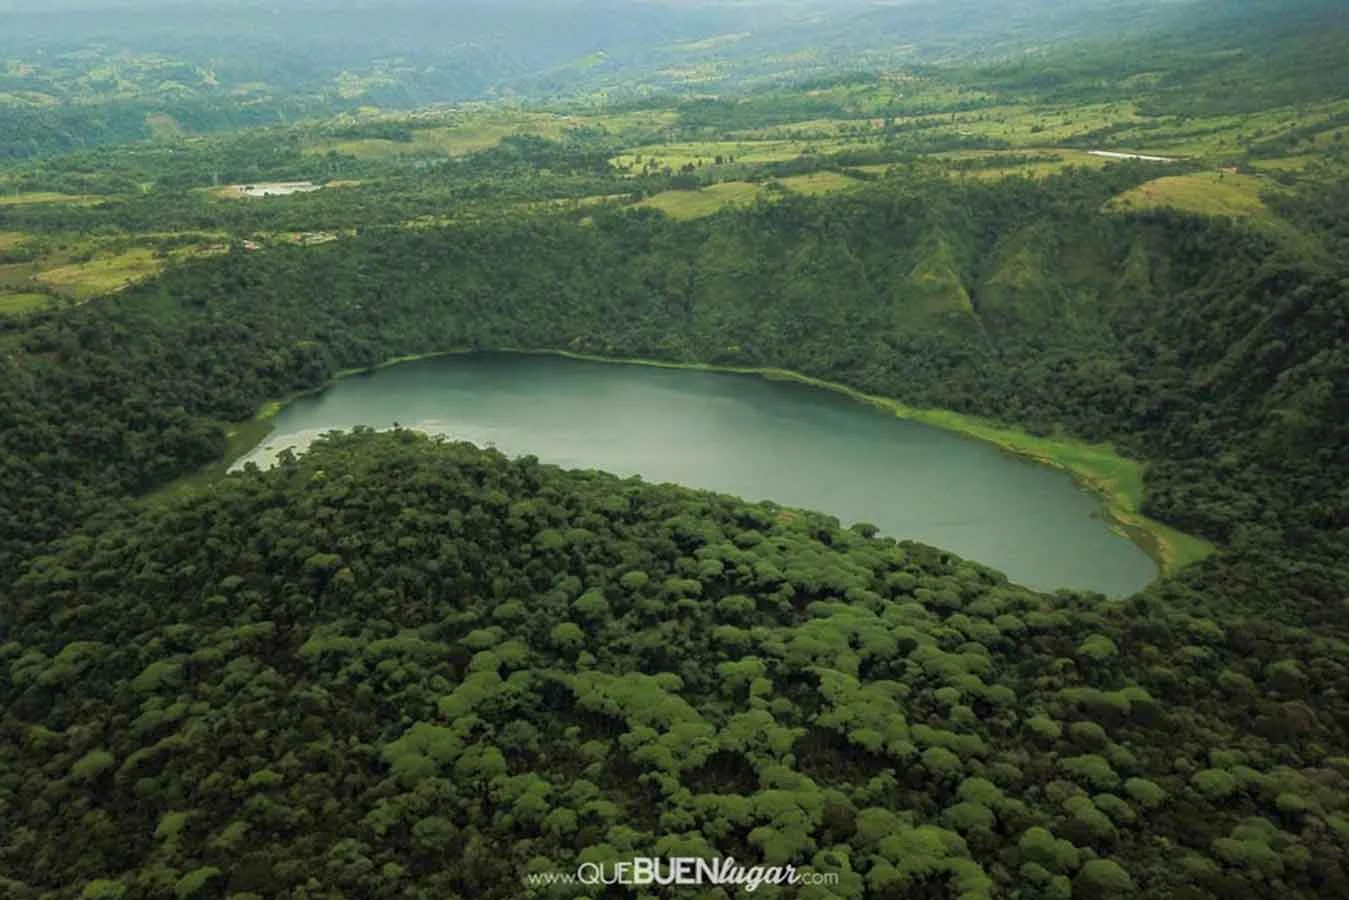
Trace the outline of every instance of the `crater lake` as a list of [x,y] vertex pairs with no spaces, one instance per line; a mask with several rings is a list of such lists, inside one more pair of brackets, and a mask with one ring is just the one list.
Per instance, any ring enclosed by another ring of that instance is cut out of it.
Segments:
[[1140,589],[1159,574],[1153,559],[1104,519],[1102,500],[1078,486],[1069,474],[949,431],[901,419],[839,393],[799,383],[708,371],[598,362],[534,354],[476,353],[441,356],[397,364],[340,380],[322,392],[296,399],[274,416],[272,433],[232,466],[269,466],[284,448],[300,449],[326,431],[399,425],[570,468],[597,469],[826,512],[846,524],[863,521],[875,524],[883,535],[931,544],[1006,573],[1014,581],[1037,589],[1076,588],[1118,597]]

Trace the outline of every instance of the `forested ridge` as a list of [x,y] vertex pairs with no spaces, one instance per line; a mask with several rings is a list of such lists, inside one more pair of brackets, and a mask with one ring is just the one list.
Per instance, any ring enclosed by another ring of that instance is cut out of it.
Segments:
[[[1344,896],[1347,653],[1342,618],[1347,591],[1349,283],[1333,252],[1344,213],[1319,195],[1287,198],[1289,219],[1315,223],[1324,251],[1277,231],[1172,212],[1108,213],[1107,200],[1151,175],[1128,165],[1043,179],[956,183],[897,172],[857,194],[781,201],[682,223],[647,210],[522,217],[414,231],[373,227],[328,246],[242,252],[172,266],[163,276],[102,301],[0,322],[0,623],[5,740],[0,758],[0,868],[15,896],[519,896],[524,871],[648,852],[788,861],[844,875],[833,896]],[[1111,441],[1148,463],[1146,512],[1222,543],[1225,551],[1127,601],[1033,593],[937,550],[880,540],[809,514],[551,468],[400,433],[336,439],[273,472],[232,477],[175,501],[130,499],[221,456],[229,427],[269,401],[397,356],[458,348],[528,348],[792,369],[912,403],[976,413],[1033,430]]]

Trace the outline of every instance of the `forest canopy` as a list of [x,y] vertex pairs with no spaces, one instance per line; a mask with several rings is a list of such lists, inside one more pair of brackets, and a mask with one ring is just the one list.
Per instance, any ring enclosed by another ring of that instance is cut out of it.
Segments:
[[1269,890],[1340,897],[1349,762],[1323,756],[1335,732],[1308,692],[1345,679],[1343,643],[1317,641],[1314,673],[1291,656],[1266,665],[1248,651],[1271,640],[1259,623],[1222,627],[1176,601],[1139,608],[1036,594],[941,551],[845,529],[828,517],[594,473],[571,472],[414,434],[365,432],[327,440],[269,472],[250,472],[67,541],[29,568],[5,617],[4,807],[11,830],[0,852],[10,896],[522,897],[526,874],[647,855],[728,856],[839,876],[821,897],[1000,896],[1260,895]]
[[[861,195],[777,202],[684,223],[648,211],[545,217],[406,232],[376,229],[329,246],[241,252],[185,263],[119,296],[4,324],[4,566],[2,807],[12,827],[0,854],[14,896],[519,896],[525,872],[640,855],[732,855],[839,875],[831,896],[1096,896],[1165,894],[1334,896],[1343,887],[1346,647],[1337,619],[1344,593],[1343,490],[1342,280],[1254,230],[1179,214],[1103,215],[1102,202],[1143,174],[1127,167],[988,185],[894,178]],[[265,400],[321,385],[337,371],[446,347],[560,346],[594,353],[784,366],[908,400],[1116,442],[1150,459],[1149,508],[1225,543],[1226,551],[1122,603],[1070,592],[1040,596],[938,550],[877,539],[816,515],[544,466],[403,433],[336,438],[271,472],[231,477],[174,499],[133,498],[224,453],[226,422],[245,420]]]
[[[409,53],[344,64],[336,49],[276,65],[203,37],[220,9],[162,35],[174,48],[88,47],[58,9],[32,13],[58,42],[38,55],[16,27],[0,32],[0,574],[0,895],[25,900],[447,898],[629,895],[527,880],[645,856],[723,858],[829,876],[799,890],[762,886],[766,898],[1349,898],[1349,628],[1349,155],[1344,12],[1332,2],[1175,4],[1139,38],[1140,4],[1004,4],[1006,19],[962,3],[865,5],[830,29],[804,18],[764,33],[669,31],[670,9],[612,23],[615,37],[661,34],[659,51],[603,54],[561,6],[530,24],[539,40],[567,18],[563,52],[530,71],[492,39],[444,46],[436,28],[418,30]],[[923,409],[956,411],[1040,438],[1107,443],[1142,466],[1141,513],[1213,543],[1219,551],[1128,598],[1024,589],[976,562],[807,511],[546,465],[403,430],[332,435],[272,470],[224,475],[225,464],[267,429],[259,410],[407,355],[514,349],[794,372]],[[503,90],[496,104],[415,109],[429,91]],[[964,36],[874,54],[904,24]],[[537,109],[506,90],[532,86],[535,98],[591,84],[596,92]],[[373,6],[336,28],[380,49]],[[1045,26],[1095,41],[1044,45]],[[719,5],[704,25],[757,8]],[[118,24],[107,8],[80,27]]]

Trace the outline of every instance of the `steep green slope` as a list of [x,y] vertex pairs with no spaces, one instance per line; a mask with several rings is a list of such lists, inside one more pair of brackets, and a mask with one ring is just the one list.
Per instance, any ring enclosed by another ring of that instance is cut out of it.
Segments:
[[576,895],[524,887],[526,874],[649,855],[723,856],[839,876],[835,887],[802,889],[800,897],[1185,896],[1344,896],[1349,764],[1325,755],[1342,737],[1313,706],[1349,661],[1343,642],[1271,632],[1266,624],[1220,626],[1179,601],[1109,605],[1070,595],[1039,596],[938,550],[871,537],[819,516],[592,473],[574,473],[414,435],[366,433],[329,441],[267,473],[252,472],[68,540],[34,565],[0,615],[7,642],[0,644],[0,804],[7,828],[0,855],[7,897],[499,897]]

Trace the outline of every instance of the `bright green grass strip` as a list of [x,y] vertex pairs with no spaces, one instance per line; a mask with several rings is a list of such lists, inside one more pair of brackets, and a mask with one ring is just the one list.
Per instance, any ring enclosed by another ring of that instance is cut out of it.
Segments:
[[1204,539],[1191,536],[1142,515],[1139,511],[1143,493],[1143,465],[1121,456],[1109,444],[1091,444],[1064,436],[1040,437],[974,417],[944,410],[919,409],[881,398],[867,397],[868,401],[892,410],[900,417],[939,427],[992,443],[1005,450],[1069,472],[1076,480],[1102,497],[1111,522],[1149,553],[1167,575],[1214,552],[1215,546]]
[[0,206],[17,206],[39,204],[66,204],[84,206],[94,205],[102,202],[104,198],[90,195],[74,195],[55,192],[27,192],[15,194],[0,194]]
[[1170,207],[1186,211],[1212,215],[1223,215],[1243,217],[1269,215],[1260,195],[1268,184],[1261,178],[1227,172],[1200,172],[1184,175],[1163,177],[1140,185],[1113,198],[1109,205],[1110,209],[1131,210]]
[[862,184],[858,180],[838,172],[825,171],[783,178],[778,180],[783,186],[795,193],[811,196],[816,196],[855,188]]
[[640,201],[638,207],[659,209],[675,220],[689,220],[711,215],[730,206],[751,204],[761,191],[760,185],[734,181],[716,184],[697,190],[682,191],[678,190],[666,191]]
[[61,266],[45,270],[37,276],[38,280],[61,292],[82,300],[114,292],[161,271],[167,262],[147,248],[133,248],[121,253],[93,259],[86,262]]
[[47,294],[32,292],[24,292],[13,294],[6,294],[0,293],[0,315],[16,315],[48,307],[52,302],[53,298]]

